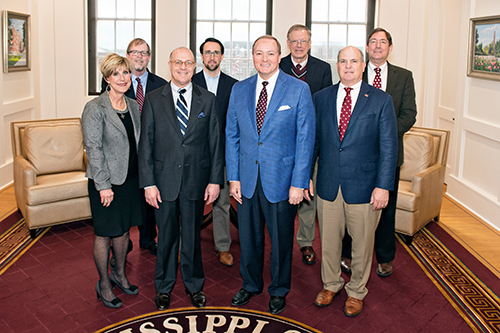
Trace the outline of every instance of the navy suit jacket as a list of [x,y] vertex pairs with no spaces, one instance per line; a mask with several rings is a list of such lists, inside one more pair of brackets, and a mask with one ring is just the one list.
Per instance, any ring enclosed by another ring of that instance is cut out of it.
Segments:
[[[404,162],[404,155],[403,138],[405,133],[411,129],[415,122],[417,113],[416,107],[414,81],[412,76],[412,72],[408,70],[391,64],[387,61],[388,69],[388,74],[386,92],[391,95],[397,120],[398,130],[398,152],[397,167],[401,166]],[[368,69],[365,69],[363,76],[363,81],[368,83]]]
[[316,141],[314,155],[318,157],[318,166],[316,194],[325,200],[332,201],[336,199],[340,185],[344,200],[350,204],[362,204],[370,202],[372,192],[376,187],[388,190],[394,190],[394,178],[398,148],[397,137],[397,124],[391,96],[383,91],[362,82],[358,98],[343,139],[340,141],[337,116],[337,96],[339,84],[334,85],[323,90],[314,95],[314,100],[317,116]]
[[258,133],[256,122],[256,96],[257,74],[234,85],[230,100],[227,117],[226,136],[226,168],[228,181],[240,181],[242,194],[247,198],[251,198],[255,191],[259,174],[261,180],[264,193],[269,202],[276,203],[288,199],[290,187],[309,188],[309,171],[311,166],[315,135],[315,114],[310,91],[307,84],[280,71],[264,119],[260,135]]
[[[308,56],[307,71],[305,82],[309,85],[312,95],[321,90],[327,87],[332,85],[332,77],[331,66],[324,61],[310,55]],[[292,71],[292,67],[291,54],[290,54],[282,58],[279,66],[282,71],[294,77],[295,77]]]
[[[226,118],[231,92],[233,85],[239,81],[221,71],[220,74],[216,97],[217,104],[219,112],[221,123],[221,128],[224,134],[226,124]],[[192,82],[205,89],[207,89],[207,86],[204,75],[203,70],[192,76]]]
[[[148,70],[148,76],[145,95],[157,89],[162,87],[167,84],[166,80],[152,73]],[[136,99],[135,93],[133,88],[133,84],[131,84],[129,89],[128,90],[125,94],[125,96],[130,97],[128,98]],[[101,82],[101,93],[103,93],[108,85],[104,78],[103,78]]]

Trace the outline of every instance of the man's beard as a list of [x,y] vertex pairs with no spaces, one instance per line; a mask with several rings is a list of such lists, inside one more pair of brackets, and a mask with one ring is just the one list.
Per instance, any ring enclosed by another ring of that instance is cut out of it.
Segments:
[[206,63],[208,64],[205,64],[205,67],[210,71],[215,71],[219,68],[220,64],[215,64],[213,68],[210,67],[210,63]]

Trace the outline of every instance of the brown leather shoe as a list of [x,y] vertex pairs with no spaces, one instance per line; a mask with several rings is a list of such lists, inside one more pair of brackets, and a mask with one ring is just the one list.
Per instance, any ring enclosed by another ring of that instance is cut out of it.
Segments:
[[226,266],[230,267],[233,266],[234,262],[233,257],[229,251],[221,251],[215,250],[215,254],[220,257],[220,262]]
[[392,262],[388,262],[390,263],[379,263],[377,267],[376,272],[379,276],[385,277],[390,276],[393,272],[393,267]]
[[347,273],[351,273],[351,259],[350,259],[343,257],[342,256],[341,263],[341,268],[342,272]]
[[320,307],[324,307],[328,306],[332,303],[333,299],[339,293],[336,293],[332,291],[324,289],[322,289],[317,296],[314,304]]
[[352,317],[354,317],[360,314],[362,310],[363,305],[363,301],[352,297],[348,297],[347,302],[346,300],[344,312],[347,316]]
[[302,260],[305,264],[310,265],[314,264],[316,261],[316,254],[312,246],[303,246],[305,247],[301,247],[300,250],[302,253]]

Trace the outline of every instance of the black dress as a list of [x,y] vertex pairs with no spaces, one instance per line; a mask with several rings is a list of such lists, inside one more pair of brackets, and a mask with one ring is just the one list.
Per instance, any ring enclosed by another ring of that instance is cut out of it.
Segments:
[[105,237],[114,237],[121,236],[132,227],[142,225],[142,193],[139,188],[138,171],[138,160],[136,143],[134,133],[132,120],[128,111],[118,113],[126,129],[129,143],[129,163],[127,176],[125,182],[121,185],[112,184],[112,190],[114,194],[113,200],[109,207],[104,207],[101,202],[100,193],[96,189],[93,179],[88,179],[88,189],[95,235]]

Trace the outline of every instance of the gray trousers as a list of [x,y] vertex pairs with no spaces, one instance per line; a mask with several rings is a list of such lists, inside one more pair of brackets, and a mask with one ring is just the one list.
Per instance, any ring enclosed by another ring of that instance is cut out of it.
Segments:
[[[317,198],[316,193],[311,199],[311,201],[303,200],[299,205],[298,209],[299,225],[299,229],[297,233],[296,238],[299,247],[312,246],[315,238],[315,228],[317,205]],[[316,163],[313,175],[313,183],[314,189],[316,189],[317,167],[317,163]]]
[[230,224],[230,207],[229,184],[227,181],[226,171],[224,169],[224,184],[220,188],[220,192],[219,196],[213,205],[213,233],[215,246],[216,250],[221,251],[229,251],[231,243]]

